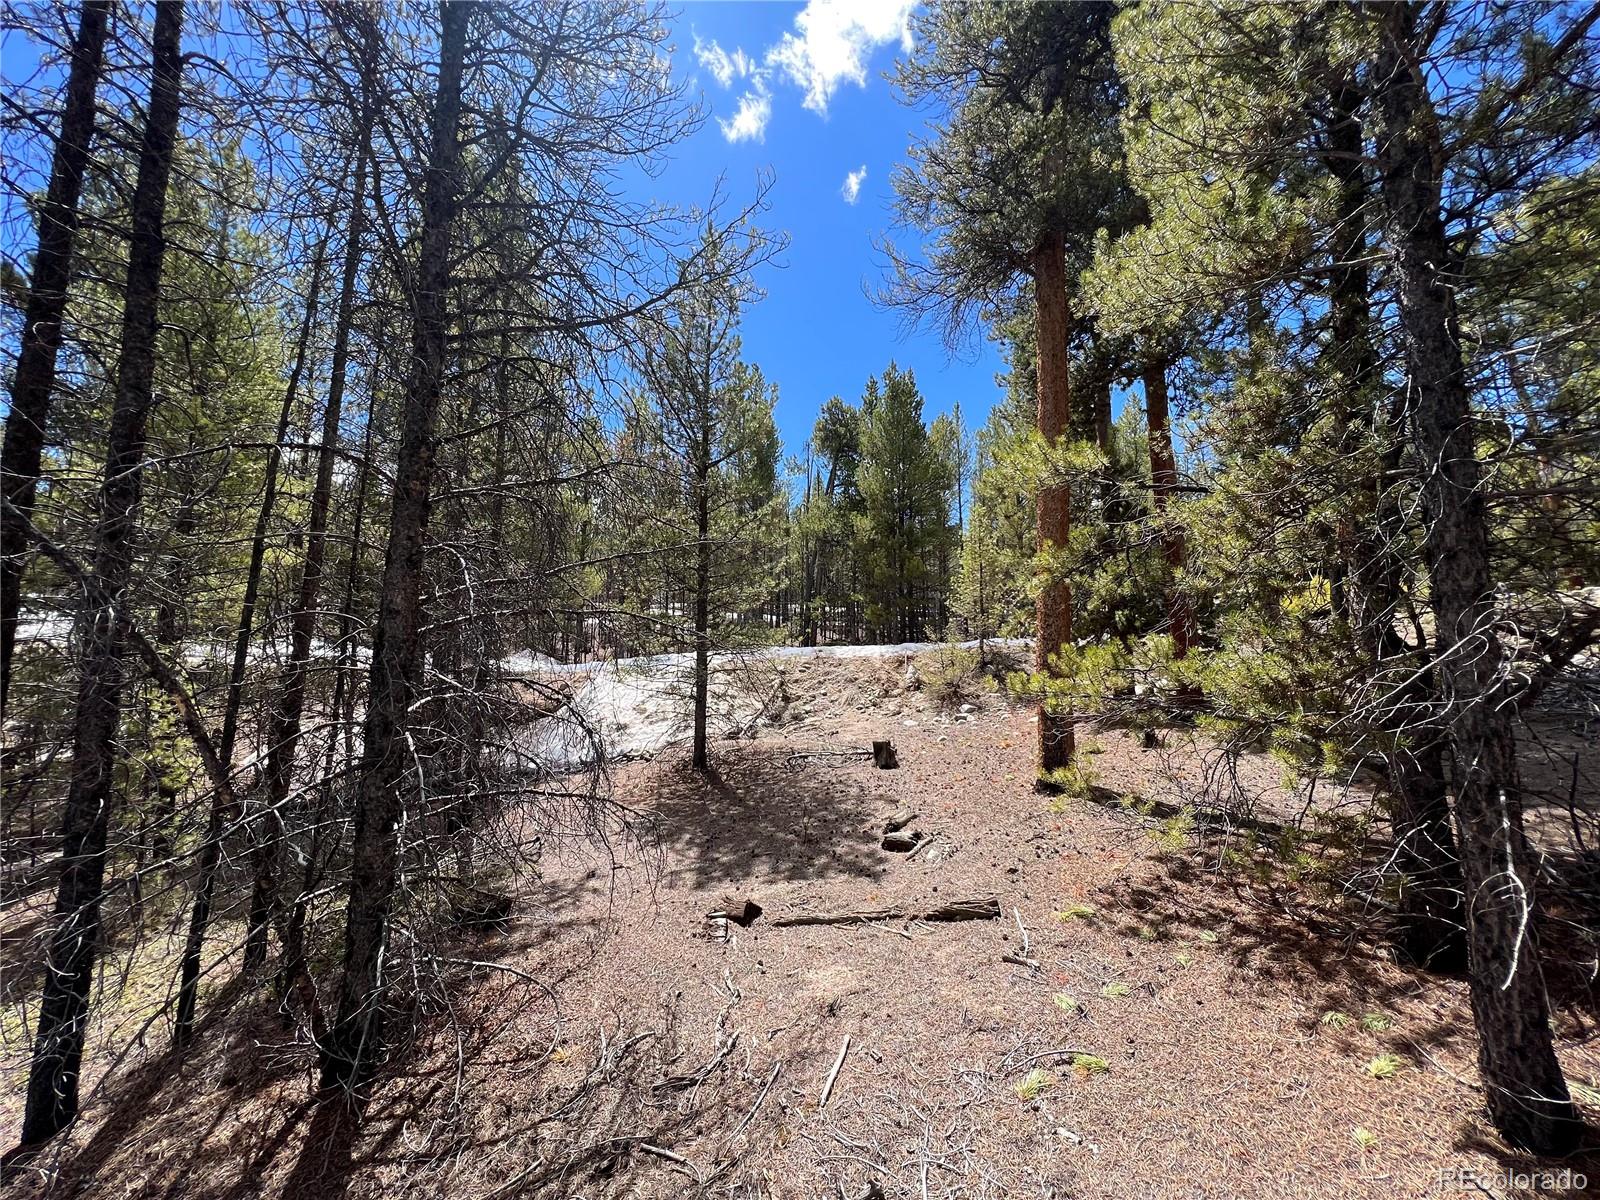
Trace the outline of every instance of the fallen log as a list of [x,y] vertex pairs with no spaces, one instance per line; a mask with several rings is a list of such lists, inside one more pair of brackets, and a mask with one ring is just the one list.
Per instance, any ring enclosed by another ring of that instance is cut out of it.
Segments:
[[949,901],[927,907],[913,906],[873,909],[850,910],[828,913],[802,913],[775,918],[773,926],[790,926],[867,923],[891,920],[949,921],[997,919],[1002,915],[999,901],[994,897],[981,897]]
[[925,839],[925,835],[918,831],[895,830],[885,833],[881,841],[881,848],[891,852],[904,853],[912,851]]
[[870,819],[859,828],[861,832],[875,831],[881,834],[893,833],[902,830],[918,817],[918,812],[910,807],[902,806],[887,814]]

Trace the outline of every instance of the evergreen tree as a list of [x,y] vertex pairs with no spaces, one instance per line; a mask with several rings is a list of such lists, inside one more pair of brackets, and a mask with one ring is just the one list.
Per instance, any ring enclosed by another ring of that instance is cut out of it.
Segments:
[[[643,394],[631,420],[630,448],[644,459],[647,478],[626,513],[644,535],[639,545],[651,574],[660,572],[666,621],[672,621],[671,597],[687,596],[690,612],[685,634],[692,648],[693,766],[708,769],[708,716],[712,651],[733,651],[770,643],[772,631],[752,617],[775,583],[767,548],[781,540],[787,500],[779,488],[777,431],[771,414],[777,395],[754,366],[741,361],[738,328],[742,303],[751,295],[743,264],[761,243],[755,238],[734,249],[725,235],[708,228],[693,267],[684,268],[684,288],[658,323],[644,330]],[[706,271],[698,283],[689,272]]]
[[857,621],[859,565],[854,554],[854,525],[862,509],[859,476],[862,442],[862,415],[860,409],[835,396],[823,404],[808,445],[812,456],[805,503],[798,521],[805,548],[806,575],[801,584],[804,610],[803,644],[817,644],[819,626],[823,637],[856,642],[865,636]]
[[78,1109],[80,1068],[87,1031],[90,988],[98,945],[112,803],[116,737],[124,694],[121,659],[127,640],[127,618],[120,605],[134,565],[132,538],[140,507],[148,423],[153,408],[159,297],[165,252],[164,223],[181,106],[183,4],[176,0],[157,10],[149,100],[130,215],[134,234],[129,248],[121,337],[110,430],[101,487],[101,509],[94,533],[94,559],[85,602],[85,639],[80,654],[71,790],[63,809],[60,877],[21,1139],[24,1145],[46,1142],[75,1119]]
[[923,419],[923,401],[911,371],[900,371],[892,362],[882,377],[869,380],[861,406],[861,452],[857,476],[861,505],[856,520],[855,549],[860,565],[866,619],[870,633],[879,641],[920,641],[941,630],[939,616],[949,579],[939,564],[949,562],[955,532],[951,522],[956,476],[953,440],[945,428],[931,431]]
[[[1118,129],[1104,118],[1116,89],[1109,48],[1110,5],[1032,3],[1000,6],[947,3],[931,7],[917,25],[919,55],[901,66],[896,80],[911,103],[935,102],[943,110],[932,137],[912,147],[912,162],[895,174],[899,222],[927,238],[921,258],[889,249],[894,278],[885,300],[942,322],[947,338],[957,339],[975,314],[992,315],[1014,308],[1020,281],[1029,280],[1036,360],[1036,432],[1052,456],[1068,450],[1072,423],[1068,344],[1073,332],[1073,279],[1087,261],[1096,231],[1121,194],[1120,180],[1102,167]],[[1065,478],[1038,476],[1036,534],[1043,569],[1036,604],[1036,666],[1041,683],[1062,676],[1059,654],[1073,639],[1071,582],[1055,567],[1071,536],[1072,487]],[[1038,712],[1039,768],[1043,777],[1071,762],[1076,735],[1064,688],[1041,700]]]
[[27,523],[32,515],[50,410],[75,243],[79,226],[79,208],[95,125],[95,98],[103,68],[107,26],[113,5],[108,0],[85,0],[72,50],[60,134],[55,144],[48,190],[40,207],[39,236],[23,323],[22,342],[10,394],[0,455],[0,557],[0,719],[5,714],[21,603],[21,587],[27,543]]

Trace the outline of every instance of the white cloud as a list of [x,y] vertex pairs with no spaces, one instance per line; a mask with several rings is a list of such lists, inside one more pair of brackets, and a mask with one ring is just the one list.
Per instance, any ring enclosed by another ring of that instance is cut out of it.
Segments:
[[731,54],[722,48],[716,40],[706,43],[696,34],[694,38],[694,53],[698,62],[711,73],[721,87],[727,88],[736,80],[750,76],[755,66],[754,61],[740,48],[736,48]]
[[[694,36],[694,58],[725,89],[742,80],[748,84],[731,119],[718,118],[718,125],[728,142],[762,141],[772,113],[771,78],[777,73],[805,91],[804,105],[825,117],[830,99],[844,80],[865,87],[868,63],[875,49],[896,40],[905,54],[914,48],[909,18],[918,0],[810,0],[794,19],[794,32],[785,32],[777,44],[768,48],[760,64],[738,47],[730,53],[714,40],[706,42]],[[866,173],[865,168],[848,176],[843,191],[847,202],[854,203]]]
[[853,205],[857,202],[861,187],[867,175],[867,166],[863,164],[859,169],[848,173],[841,188],[841,194],[846,203]]
[[897,39],[903,51],[909,53],[913,45],[908,18],[917,0],[810,0],[794,20],[797,33],[785,33],[777,45],[767,50],[766,65],[782,71],[794,84],[806,90],[804,105],[823,115],[840,83],[846,79],[860,86],[866,85],[866,65],[873,49]]
[[764,133],[771,116],[771,98],[764,85],[757,81],[756,89],[745,92],[741,97],[734,116],[731,120],[718,119],[718,123],[726,140],[731,143],[747,140],[764,141]]

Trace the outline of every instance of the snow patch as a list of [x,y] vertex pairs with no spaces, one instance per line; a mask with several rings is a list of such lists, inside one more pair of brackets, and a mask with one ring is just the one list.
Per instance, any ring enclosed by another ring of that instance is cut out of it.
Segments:
[[[522,652],[501,661],[507,673],[573,678],[573,696],[560,711],[521,730],[511,752],[517,766],[561,775],[603,762],[653,756],[692,737],[692,652],[566,665],[542,655]],[[821,658],[886,659],[948,649],[949,643],[903,643],[877,646],[778,647],[756,653],[712,655],[708,693],[708,734],[713,738],[744,734],[761,718],[776,661]],[[1030,644],[1027,639],[990,639],[990,647],[1023,648]],[[958,644],[964,649],[976,649],[977,641]]]

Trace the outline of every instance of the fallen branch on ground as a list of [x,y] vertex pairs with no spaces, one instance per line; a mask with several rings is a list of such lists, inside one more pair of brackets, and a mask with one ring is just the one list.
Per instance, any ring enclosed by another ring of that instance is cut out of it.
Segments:
[[733,1131],[729,1138],[730,1141],[736,1139],[749,1124],[760,1108],[781,1070],[783,1064],[781,1060],[775,1063],[753,1105]]
[[845,1034],[837,1057],[823,1087],[819,1102],[819,1109],[826,1107],[838,1076],[847,1055],[851,1041],[850,1034]]
[[789,926],[839,924],[856,924],[898,919],[930,921],[950,921],[998,919],[1001,915],[1000,904],[995,896],[951,901],[929,907],[904,907],[851,910],[828,913],[805,913],[777,918],[771,923],[775,926]]
[[823,750],[801,751],[790,754],[786,759],[786,764],[792,767],[798,762],[810,759],[819,759],[838,758],[842,759],[855,758],[866,758],[871,756],[870,749],[855,748],[846,750]]
[[1047,1059],[1065,1056],[1092,1055],[1092,1051],[1076,1047],[1061,1047],[1037,1053],[1010,1067],[1009,1070],[1014,1071],[1030,1066],[1034,1063]]

